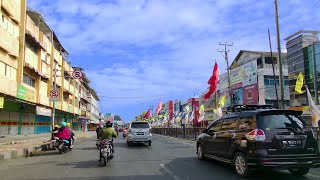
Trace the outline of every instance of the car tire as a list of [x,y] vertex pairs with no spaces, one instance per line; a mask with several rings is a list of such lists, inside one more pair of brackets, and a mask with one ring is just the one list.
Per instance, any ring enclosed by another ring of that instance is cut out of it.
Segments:
[[200,145],[198,145],[197,148],[197,156],[199,160],[204,160],[205,158],[202,146]]
[[149,140],[148,145],[151,146],[152,144],[151,140],[150,142]]
[[292,175],[297,176],[303,176],[307,174],[309,172],[310,168],[304,167],[300,168],[290,168],[289,170]]
[[234,169],[237,175],[241,177],[245,177],[249,176],[249,170],[246,156],[241,152],[237,152],[239,153],[235,154],[233,162]]

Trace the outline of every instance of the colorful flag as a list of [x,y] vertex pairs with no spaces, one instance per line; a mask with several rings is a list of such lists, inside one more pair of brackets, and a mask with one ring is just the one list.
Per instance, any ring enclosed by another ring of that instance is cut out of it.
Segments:
[[222,109],[223,108],[219,107],[216,112],[216,113],[218,117],[222,117],[223,116]]
[[209,86],[210,84],[209,91],[204,95],[204,99],[209,99],[212,93],[213,93],[217,91],[217,86],[219,78],[219,74],[218,65],[216,61],[215,63],[212,76],[210,78],[208,81]]
[[143,118],[149,118],[150,116],[150,108],[149,108],[146,114],[144,114]]
[[185,108],[187,113],[188,112],[190,111],[190,108],[188,104]]
[[160,114],[159,113],[162,109],[162,102],[160,100],[159,102],[156,109],[156,114]]
[[319,126],[318,122],[319,124],[320,115],[320,111],[319,109],[314,102],[309,91],[308,87],[306,85],[307,95],[308,101],[311,114],[312,124],[313,127],[319,127]]
[[295,91],[296,91],[301,94],[304,92],[301,90],[303,86],[303,84],[304,78],[302,73],[300,72],[297,78],[295,87]]
[[224,107],[225,105],[226,100],[226,96],[222,96],[219,101],[218,104],[220,107]]

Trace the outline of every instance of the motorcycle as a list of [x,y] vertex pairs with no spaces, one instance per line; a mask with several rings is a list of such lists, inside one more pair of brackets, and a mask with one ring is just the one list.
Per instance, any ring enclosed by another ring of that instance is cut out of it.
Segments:
[[112,144],[111,146],[112,141],[108,140],[104,140],[101,142],[100,153],[100,160],[103,159],[104,166],[107,166],[109,163],[112,158],[113,160],[112,148]]
[[55,150],[59,148],[59,138],[54,136],[51,140],[51,145],[53,150]]
[[61,140],[60,138],[59,143],[58,149],[60,154],[64,153],[68,151],[69,150],[67,149],[72,150],[68,148],[69,140]]
[[123,129],[123,137],[125,138],[127,136],[127,132],[128,130],[127,129]]

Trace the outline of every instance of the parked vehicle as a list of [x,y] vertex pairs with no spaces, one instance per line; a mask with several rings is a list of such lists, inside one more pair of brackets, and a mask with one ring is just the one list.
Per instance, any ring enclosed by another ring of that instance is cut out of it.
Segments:
[[107,166],[109,163],[111,159],[113,159],[112,149],[112,145],[111,144],[112,140],[103,140],[101,141],[100,154],[100,160],[103,159],[103,162],[104,166]]
[[199,159],[209,158],[228,163],[233,165],[236,173],[240,176],[244,177],[249,175],[250,171],[260,168],[267,168],[281,170],[288,169],[293,175],[302,176],[308,173],[310,168],[320,167],[320,157],[316,132],[309,126],[306,123],[301,116],[302,112],[300,111],[274,109],[269,106],[260,106],[249,105],[245,106],[235,106],[234,111],[215,121],[197,138],[197,155]]
[[65,153],[69,150],[70,150],[68,147],[69,141],[68,140],[64,140],[60,139],[59,141],[59,145],[58,149],[60,154]]
[[129,146],[133,143],[148,143],[149,146],[151,146],[152,140],[151,128],[148,122],[143,122],[135,121],[137,122],[133,122],[129,125],[129,129],[127,135],[127,145]]

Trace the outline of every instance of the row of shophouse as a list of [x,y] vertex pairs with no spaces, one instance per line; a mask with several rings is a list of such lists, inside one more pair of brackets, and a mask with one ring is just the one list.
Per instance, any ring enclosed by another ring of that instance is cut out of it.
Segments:
[[[55,124],[59,124],[63,121],[72,123],[73,129],[86,131],[91,124],[99,124],[99,108],[98,103],[99,99],[96,93],[90,86],[90,81],[86,76],[82,67],[73,67],[68,60],[68,53],[61,43],[53,30],[47,25],[45,21],[39,13],[30,9],[27,9],[26,0],[1,0],[0,5],[1,9],[0,14],[0,135],[34,134],[41,133],[45,133],[51,131],[52,119],[53,102],[49,100],[50,92],[54,87],[54,69],[56,72],[56,86],[59,93],[58,100],[55,104]],[[83,79],[76,79],[72,78],[72,71],[79,70],[83,72]]]
[[[280,100],[280,86],[278,53],[256,51],[240,50],[235,58],[229,68],[230,78],[230,88],[229,85],[228,73],[226,72],[219,75],[219,87],[217,92],[212,94],[209,99],[204,100],[203,95],[197,97],[191,98],[184,102],[177,100],[165,103],[164,104],[159,116],[170,119],[164,116],[170,115],[170,111],[173,111],[172,123],[187,124],[200,126],[205,125],[217,118],[217,114],[212,110],[216,109],[218,102],[222,96],[226,97],[224,109],[230,105],[230,95],[234,104],[244,104],[277,105],[277,96]],[[318,36],[319,31],[313,31],[301,30],[286,38],[286,51],[281,53],[283,65],[284,95],[285,105],[286,109],[294,109],[304,111],[303,115],[306,120],[310,122],[310,113],[308,107],[306,92],[300,94],[294,90],[298,74],[301,72],[304,75],[305,83],[308,87],[316,103],[319,104],[320,76],[320,44]],[[205,115],[202,122],[198,121],[199,115],[199,108],[203,103]],[[189,113],[185,110],[186,105],[190,107]],[[173,108],[169,105],[173,102]],[[273,73],[273,65],[275,70]],[[159,120],[163,122],[163,118]]]

